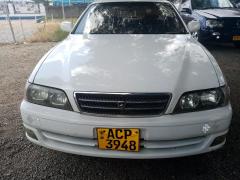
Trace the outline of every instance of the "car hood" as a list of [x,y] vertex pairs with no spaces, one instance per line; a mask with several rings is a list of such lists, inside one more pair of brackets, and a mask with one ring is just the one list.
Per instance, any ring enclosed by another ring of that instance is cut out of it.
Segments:
[[190,35],[70,35],[67,39],[58,45],[47,57],[37,72],[34,83],[66,90],[77,91],[121,92],[173,92],[177,90],[186,91],[211,88],[219,86],[218,79],[214,68],[209,58],[199,43],[192,39]]
[[231,8],[229,9],[214,9],[200,10],[196,10],[197,13],[207,18],[215,19],[220,18],[238,18],[236,17],[240,18],[240,11],[239,9]]

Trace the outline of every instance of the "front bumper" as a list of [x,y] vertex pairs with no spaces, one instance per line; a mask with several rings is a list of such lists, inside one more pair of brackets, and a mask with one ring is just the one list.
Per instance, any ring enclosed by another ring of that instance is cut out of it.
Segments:
[[[74,112],[61,110],[33,104],[23,101],[21,105],[21,112],[24,126],[35,133],[37,140],[32,138],[26,133],[28,139],[37,144],[52,149],[75,154],[91,156],[114,158],[132,158],[139,159],[162,158],[178,157],[198,154],[207,152],[218,149],[224,145],[225,140],[218,144],[213,146],[211,146],[216,137],[217,137],[227,134],[230,125],[232,114],[231,105],[213,110],[183,114],[167,115],[157,117],[135,118],[123,118],[101,117],[89,116]],[[97,147],[96,127],[135,128],[139,128],[141,132],[141,149],[139,153],[131,152],[109,151],[99,150]]]
[[207,42],[207,41],[218,42],[231,42],[235,43],[237,42],[239,43],[240,41],[233,41],[233,36],[240,36],[240,30],[232,32],[232,30],[213,29],[208,29],[204,30],[201,30],[199,33],[199,37],[200,41]]

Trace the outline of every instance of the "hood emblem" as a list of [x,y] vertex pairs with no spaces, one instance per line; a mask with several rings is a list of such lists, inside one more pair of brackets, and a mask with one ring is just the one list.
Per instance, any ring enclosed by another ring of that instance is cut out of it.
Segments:
[[118,108],[122,110],[124,110],[126,106],[126,102],[124,101],[118,101],[117,104]]

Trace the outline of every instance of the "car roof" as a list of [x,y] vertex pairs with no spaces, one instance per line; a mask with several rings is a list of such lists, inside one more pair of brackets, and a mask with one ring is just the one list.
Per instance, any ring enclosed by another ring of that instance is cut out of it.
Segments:
[[92,3],[100,3],[115,2],[168,2],[169,4],[169,1],[165,0],[96,0]]

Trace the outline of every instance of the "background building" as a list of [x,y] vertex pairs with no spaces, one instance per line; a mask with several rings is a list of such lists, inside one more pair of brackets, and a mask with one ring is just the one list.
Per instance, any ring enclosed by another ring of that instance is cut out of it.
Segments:
[[20,19],[18,18],[25,19],[32,19],[41,16],[41,17],[45,16],[45,8],[43,4],[35,3],[34,1],[30,0],[12,0],[6,1],[0,0],[0,19],[5,19],[7,12],[9,12],[9,15],[11,19]]
[[66,6],[76,5],[87,4],[93,2],[93,0],[53,0],[49,3],[52,4],[54,6],[62,6],[62,1],[63,3],[63,5]]

